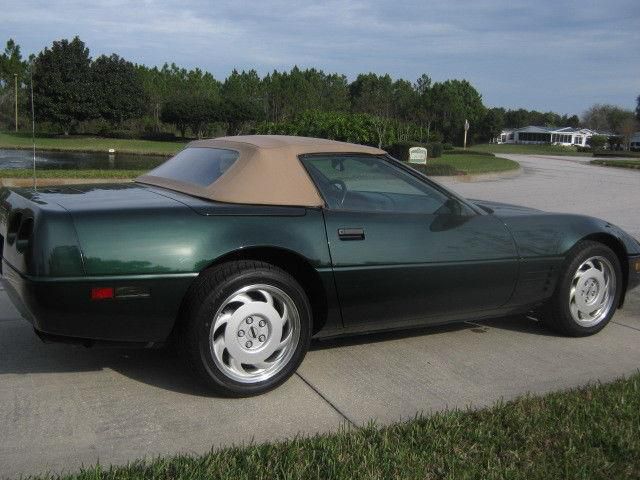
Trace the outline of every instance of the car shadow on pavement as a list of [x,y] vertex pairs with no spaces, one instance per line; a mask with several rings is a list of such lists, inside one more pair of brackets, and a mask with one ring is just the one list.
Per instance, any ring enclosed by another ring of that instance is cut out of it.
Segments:
[[467,330],[471,333],[485,333],[491,328],[544,336],[555,337],[562,336],[548,329],[535,317],[519,315],[514,316],[468,321],[467,322],[428,326],[363,334],[354,334],[349,336],[312,340],[311,350],[319,350],[356,345],[368,344],[429,335]]
[[[215,396],[199,384],[198,380],[188,371],[173,348],[144,349],[96,346],[89,348],[77,345],[57,344],[46,344],[41,342],[27,323],[21,320],[5,324],[0,339],[0,375],[11,374],[71,373],[96,372],[111,370],[137,382],[180,393],[197,396]],[[470,335],[485,333],[489,329],[497,329],[514,331],[537,335],[554,335],[538,323],[524,316],[512,317],[393,331],[355,335],[346,337],[312,341],[311,350],[319,350],[398,340],[411,337],[428,336],[460,331],[468,331]]]

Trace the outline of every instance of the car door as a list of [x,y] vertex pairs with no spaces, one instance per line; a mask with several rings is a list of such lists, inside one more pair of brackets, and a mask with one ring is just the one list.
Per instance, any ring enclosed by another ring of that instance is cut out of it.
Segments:
[[302,160],[325,200],[324,216],[334,275],[345,326],[370,325],[390,326],[444,321],[463,312],[480,311],[498,308],[510,299],[517,277],[517,253],[512,237],[503,223],[493,216],[476,210],[442,188],[430,182],[388,157],[371,155],[315,154],[304,156]]

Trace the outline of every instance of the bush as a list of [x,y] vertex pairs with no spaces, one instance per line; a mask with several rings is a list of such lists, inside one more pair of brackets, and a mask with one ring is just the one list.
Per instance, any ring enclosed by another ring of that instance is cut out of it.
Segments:
[[428,153],[428,158],[439,158],[442,154],[442,144],[438,143],[431,143],[429,144],[417,142],[398,142],[384,148],[390,155],[399,160],[406,162],[409,160],[409,149],[413,147],[422,147],[427,149]]
[[454,150],[454,146],[450,143],[447,142],[442,144],[444,153],[445,152],[452,151]]
[[592,150],[593,149],[589,146],[577,146],[576,148],[577,152],[591,152]]
[[590,145],[593,150],[597,150],[603,148],[607,143],[607,137],[602,135],[594,135],[588,140]]
[[139,137],[144,140],[161,141],[177,141],[177,136],[172,132],[145,132]]

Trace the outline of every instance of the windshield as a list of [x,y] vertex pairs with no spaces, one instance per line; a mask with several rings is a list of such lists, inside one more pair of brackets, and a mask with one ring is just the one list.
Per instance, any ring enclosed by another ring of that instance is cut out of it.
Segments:
[[177,154],[158,167],[148,173],[147,175],[169,179],[201,186],[207,186],[213,183],[228,170],[229,167],[236,161],[239,156],[239,152],[228,149],[201,147],[188,147]]

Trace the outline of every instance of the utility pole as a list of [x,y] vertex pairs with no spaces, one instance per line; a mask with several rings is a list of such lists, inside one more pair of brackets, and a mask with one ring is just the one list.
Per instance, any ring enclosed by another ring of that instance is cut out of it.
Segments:
[[18,130],[18,74],[14,72],[14,82],[15,88],[14,86],[15,94],[15,131],[17,134]]

